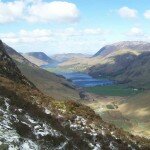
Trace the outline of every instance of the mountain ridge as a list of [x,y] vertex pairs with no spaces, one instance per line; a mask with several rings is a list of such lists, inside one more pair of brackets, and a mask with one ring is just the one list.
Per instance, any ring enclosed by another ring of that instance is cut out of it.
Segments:
[[103,57],[112,52],[117,51],[123,49],[135,50],[139,52],[148,51],[150,51],[150,43],[141,41],[121,41],[123,42],[118,42],[113,44],[107,45],[101,48],[97,53],[93,55],[93,57],[102,56],[103,56]]

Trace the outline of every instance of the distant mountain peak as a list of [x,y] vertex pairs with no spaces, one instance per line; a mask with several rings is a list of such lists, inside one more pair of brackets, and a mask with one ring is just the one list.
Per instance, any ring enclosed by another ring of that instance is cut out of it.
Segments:
[[25,54],[27,54],[27,55],[35,57],[41,60],[45,61],[49,63],[51,63],[52,59],[49,57],[43,52],[30,52]]
[[28,52],[30,53],[25,53],[23,56],[30,61],[35,64],[39,66],[42,66],[43,65],[56,63],[57,62],[48,56],[43,52]]

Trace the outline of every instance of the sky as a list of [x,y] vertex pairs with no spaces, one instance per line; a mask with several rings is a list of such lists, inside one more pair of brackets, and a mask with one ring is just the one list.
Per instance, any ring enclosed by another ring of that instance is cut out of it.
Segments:
[[16,50],[21,53],[42,51],[49,55],[59,54],[64,53],[78,53],[93,54],[97,52],[100,48],[106,45],[121,41],[135,41],[139,40],[146,41],[150,41],[150,0],[62,0],[64,1],[58,0],[0,0],[0,39],[7,44],[12,47]]

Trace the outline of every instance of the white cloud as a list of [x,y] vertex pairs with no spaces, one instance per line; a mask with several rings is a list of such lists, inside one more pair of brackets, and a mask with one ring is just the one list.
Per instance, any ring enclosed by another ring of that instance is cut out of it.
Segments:
[[65,28],[67,29],[57,31],[56,34],[60,35],[61,36],[95,36],[96,35],[103,36],[109,33],[110,33],[110,31],[101,29],[102,28],[87,28],[80,30],[82,29],[78,30],[74,28]]
[[107,32],[106,31],[99,28],[91,28],[79,30],[74,28],[67,28],[65,29],[54,30],[42,29],[36,29],[31,31],[23,30],[18,31],[20,32],[14,33],[0,33],[0,37],[4,42],[20,51],[21,49],[25,52],[30,51],[42,51],[42,50],[46,52],[51,49],[54,50],[48,53],[76,52],[83,52],[85,53],[90,51],[91,52],[100,48],[103,42],[105,42],[105,36]]
[[79,11],[77,7],[74,3],[72,3],[61,1],[45,2],[41,0],[15,0],[17,1],[9,2],[4,2],[0,1],[0,23],[7,23],[16,21],[22,19],[31,22],[72,22],[70,23],[75,22],[79,20]]
[[150,19],[150,10],[146,10],[144,14],[144,16],[146,19]]
[[81,38],[93,36],[93,37],[95,36],[104,37],[102,36],[107,35],[108,31],[103,30],[99,28],[90,28],[86,29],[78,30],[74,28],[67,28],[65,29],[57,30],[39,29],[35,29],[31,31],[23,30],[21,30],[17,33],[6,33],[0,34],[0,38],[6,42],[17,43],[27,43],[40,42],[44,42],[49,41],[53,39],[64,38],[70,38],[76,36],[78,37],[76,38]]
[[121,17],[126,18],[136,18],[137,16],[137,12],[138,14],[137,10],[126,7],[123,7],[119,9],[118,12]]
[[7,33],[3,34],[0,34],[0,38],[5,42],[12,43],[18,43],[19,41],[19,40],[16,35],[15,33]]
[[137,27],[134,27],[132,28],[128,31],[126,35],[129,36],[143,36],[144,34],[142,29]]
[[64,30],[59,30],[55,31],[55,34],[59,36],[80,36],[82,34],[81,31],[75,29],[75,28],[69,27],[71,28],[62,29]]
[[25,7],[24,3],[21,1],[7,2],[5,3],[0,1],[0,23],[7,23],[15,21],[18,19],[21,19],[23,14],[23,11]]
[[50,30],[40,29],[42,30],[38,29],[34,29],[36,30],[30,31],[22,30],[17,33],[10,33],[0,34],[0,38],[5,42],[12,43],[29,43],[40,42],[44,42],[49,41],[52,37],[52,32]]
[[71,3],[58,1],[53,1],[55,2],[40,2],[36,4],[32,5],[28,8],[28,11],[29,15],[25,18],[29,21],[34,22],[42,21],[40,22],[49,22],[53,21],[62,22],[76,22],[79,18],[79,12],[75,4]]

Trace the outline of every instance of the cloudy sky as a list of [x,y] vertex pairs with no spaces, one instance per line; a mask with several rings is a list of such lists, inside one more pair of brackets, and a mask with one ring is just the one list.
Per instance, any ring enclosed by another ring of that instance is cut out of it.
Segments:
[[50,55],[58,53],[86,53],[93,54],[99,50],[103,45],[115,42],[127,40],[139,40],[150,41],[150,0],[68,0],[64,1],[58,0],[53,1],[51,0],[0,0],[0,38],[6,43],[18,51],[23,53],[33,51],[42,51]]

